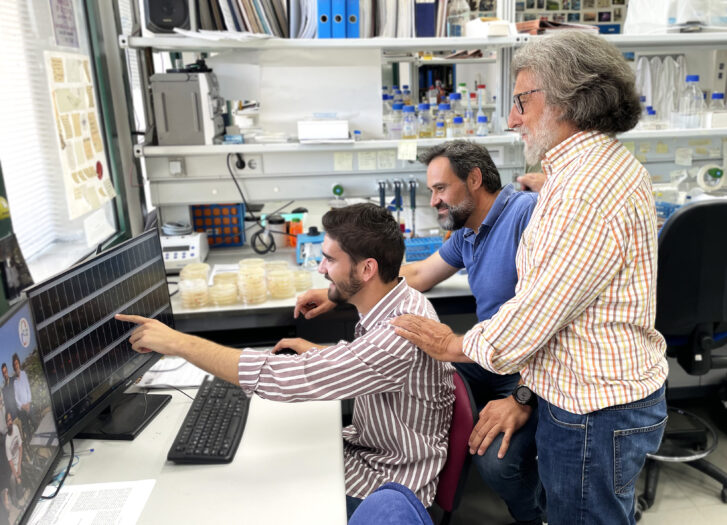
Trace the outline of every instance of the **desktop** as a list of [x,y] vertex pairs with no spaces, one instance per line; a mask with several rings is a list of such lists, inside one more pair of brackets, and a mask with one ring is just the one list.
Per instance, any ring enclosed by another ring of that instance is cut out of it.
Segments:
[[0,366],[3,372],[2,385],[0,393],[0,524],[11,523],[24,523],[29,517],[36,501],[52,474],[61,452],[55,421],[52,411],[48,384],[41,366],[34,327],[27,300],[22,300],[0,319]]
[[173,327],[173,321],[161,248],[157,231],[150,230],[26,290],[37,332],[39,355],[48,381],[53,409],[61,443],[66,443],[75,436],[105,439],[133,439],[170,399],[170,395],[125,394],[125,390],[159,359],[159,353],[137,354],[127,341],[134,326],[114,320],[115,313],[124,312],[156,318]]

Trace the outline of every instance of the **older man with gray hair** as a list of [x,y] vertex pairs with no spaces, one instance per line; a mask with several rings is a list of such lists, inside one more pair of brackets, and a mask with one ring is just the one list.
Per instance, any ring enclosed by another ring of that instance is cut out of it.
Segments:
[[523,384],[519,397],[537,396],[538,424],[536,435],[539,474],[546,493],[549,524],[634,524],[634,485],[647,455],[658,448],[666,421],[664,385],[668,370],[663,337],[654,329],[656,280],[657,228],[649,174],[627,149],[612,137],[634,127],[640,115],[639,99],[634,86],[634,75],[620,52],[599,36],[577,32],[565,32],[524,45],[512,61],[516,79],[509,125],[521,133],[529,165],[541,160],[546,179],[530,222],[523,233],[516,260],[518,275],[516,294],[489,319],[477,324],[463,336],[455,335],[444,325],[414,316],[402,316],[392,321],[399,332],[436,359],[451,361],[473,361],[500,375],[520,371]]

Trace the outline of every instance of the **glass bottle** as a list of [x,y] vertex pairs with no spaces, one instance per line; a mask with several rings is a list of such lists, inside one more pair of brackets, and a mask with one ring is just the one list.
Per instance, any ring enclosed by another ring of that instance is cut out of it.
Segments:
[[487,116],[483,115],[477,117],[477,125],[475,133],[476,136],[486,136],[489,134],[488,125],[488,120]]
[[403,120],[403,104],[399,103],[395,103],[393,106],[393,110],[389,124],[389,128],[388,139],[400,139],[401,135]]
[[406,105],[403,109],[403,116],[401,132],[401,139],[416,139],[418,135],[418,125],[417,118],[415,114],[415,110],[413,105]]
[[426,103],[423,103],[418,106],[419,111],[418,120],[418,134],[419,138],[431,138],[433,135],[433,122],[431,118],[430,111],[430,105]]
[[702,92],[698,87],[699,75],[686,75],[686,85],[679,98],[678,105],[677,120],[676,125],[681,128],[692,129],[700,127],[704,104],[704,98]]
[[451,138],[461,138],[465,136],[464,121],[463,116],[456,116],[453,118]]

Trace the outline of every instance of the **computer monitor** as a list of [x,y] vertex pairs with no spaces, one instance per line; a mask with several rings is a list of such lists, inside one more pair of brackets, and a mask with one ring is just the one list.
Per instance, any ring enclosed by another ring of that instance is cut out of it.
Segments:
[[173,321],[161,248],[157,232],[151,230],[102,253],[26,290],[37,329],[40,355],[48,381],[61,443],[65,443],[75,436],[105,439],[133,439],[170,399],[170,395],[124,394],[125,390],[159,359],[156,353],[139,354],[134,351],[128,341],[133,325],[116,321],[114,314],[121,312],[156,318],[173,327]]
[[0,523],[23,523],[28,519],[37,500],[52,474],[61,452],[55,421],[52,411],[49,389],[40,361],[35,330],[27,301],[23,299],[0,319],[0,365],[4,374],[0,379],[0,467]]

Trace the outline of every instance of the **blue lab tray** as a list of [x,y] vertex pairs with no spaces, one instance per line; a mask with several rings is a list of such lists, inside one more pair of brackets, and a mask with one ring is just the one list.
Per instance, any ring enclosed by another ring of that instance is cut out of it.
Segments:
[[443,242],[442,237],[422,237],[416,238],[405,239],[406,259],[407,262],[417,261],[426,259],[430,255],[434,253],[442,246]]

